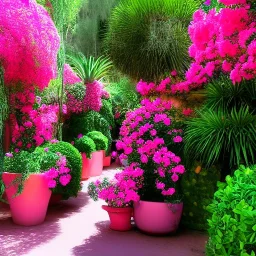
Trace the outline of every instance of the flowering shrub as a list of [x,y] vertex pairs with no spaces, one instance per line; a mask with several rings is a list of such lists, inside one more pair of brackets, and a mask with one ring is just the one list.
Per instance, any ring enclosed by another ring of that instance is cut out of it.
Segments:
[[33,152],[23,151],[18,153],[12,152],[6,153],[4,161],[4,168],[5,172],[18,173],[22,174],[20,179],[17,180],[18,186],[18,195],[22,192],[23,185],[25,181],[31,173],[43,173],[47,179],[49,188],[54,190],[58,187],[63,186],[65,187],[71,180],[70,170],[66,157],[59,153],[60,152],[55,153],[49,150],[49,148],[45,148],[44,151],[37,150]]
[[68,64],[64,64],[64,70],[63,79],[64,85],[72,85],[77,83],[81,83],[82,81],[72,69],[70,65]]
[[[142,102],[142,107],[135,110],[127,114],[127,118],[124,122],[120,130],[121,139],[116,144],[117,149],[121,153],[120,160],[127,159],[129,164],[132,165],[136,163],[144,170],[144,182],[143,187],[139,192],[144,200],[165,201],[171,201],[175,200],[174,195],[176,191],[176,183],[185,171],[184,166],[180,164],[181,162],[181,158],[173,153],[172,151],[178,148],[183,139],[182,138],[182,129],[179,129],[180,122],[177,122],[174,118],[176,112],[174,111],[170,102],[161,100],[159,98],[154,101],[144,100]],[[178,200],[178,194],[176,199]]]
[[14,1],[10,0],[2,0],[0,3],[0,18],[1,22],[0,27],[0,62],[3,66],[5,71],[4,76],[6,85],[11,86],[14,84],[21,82],[26,85],[35,85],[42,89],[46,87],[51,79],[56,78],[57,64],[57,53],[59,48],[60,40],[57,30],[54,24],[46,10],[34,0],[27,1],[19,0]]
[[96,202],[98,199],[102,199],[111,207],[116,207],[120,208],[129,206],[133,202],[139,201],[140,198],[138,194],[138,189],[142,188],[143,176],[143,170],[134,164],[124,169],[122,172],[116,174],[114,179],[110,180],[106,178],[101,181],[97,180],[95,183],[91,182],[88,187],[88,193]]

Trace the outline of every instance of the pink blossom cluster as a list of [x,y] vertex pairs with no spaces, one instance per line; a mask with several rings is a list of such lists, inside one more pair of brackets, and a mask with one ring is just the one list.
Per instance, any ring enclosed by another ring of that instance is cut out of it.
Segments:
[[127,159],[129,163],[139,162],[139,166],[143,169],[148,168],[149,164],[153,172],[157,175],[156,185],[159,190],[160,188],[157,184],[161,181],[164,185],[161,193],[165,196],[170,196],[175,193],[175,190],[170,182],[177,182],[179,178],[185,171],[184,166],[180,164],[181,159],[172,152],[168,150],[167,145],[176,144],[182,142],[182,129],[175,129],[174,125],[175,121],[172,117],[172,106],[170,102],[158,98],[152,102],[148,99],[144,99],[140,108],[128,113],[125,121],[124,121],[120,130],[120,139],[115,146],[120,153],[120,160]]
[[189,28],[189,34],[192,41],[192,44],[189,49],[189,54],[194,60],[186,74],[186,79],[190,88],[197,87],[208,81],[209,78],[212,78],[215,73],[221,71],[230,75],[230,78],[234,84],[241,82],[243,78],[247,80],[255,78],[256,74],[256,39],[252,37],[256,32],[256,24],[254,20],[255,16],[250,11],[250,7],[245,0],[222,0],[221,2],[226,5],[231,5],[231,7],[222,8],[218,13],[215,9],[210,10],[208,14],[203,12],[203,10],[199,10],[194,13],[193,20]]
[[[65,186],[68,185],[71,180],[70,169],[67,165],[67,158],[59,153],[57,153],[59,157],[59,158],[56,163],[56,166],[51,168],[44,173],[47,179],[49,188],[54,189],[59,183],[61,186]],[[45,152],[47,152],[47,150],[49,149],[45,148]]]
[[64,64],[64,71],[63,75],[64,85],[68,85],[68,84],[70,85],[78,83],[81,83],[82,81],[78,76],[73,70],[69,64]]
[[114,179],[109,182],[108,186],[100,189],[101,181],[96,181],[95,184],[97,187],[98,198],[105,200],[110,207],[119,207],[117,208],[129,206],[133,202],[139,201],[140,197],[138,194],[138,189],[142,187],[143,179],[143,175],[144,171],[138,167],[138,164],[132,164],[127,167],[121,172],[116,174]]
[[57,76],[57,54],[60,43],[60,38],[53,22],[46,10],[34,0],[27,1],[21,0],[0,0],[0,62],[4,69],[4,74],[5,84],[8,86],[19,83],[36,86],[42,89],[48,86],[50,80]]
[[[137,91],[143,96],[145,97],[145,96],[149,97],[152,96],[156,96],[170,94],[174,94],[178,91],[177,84],[181,82],[181,79],[177,76],[177,72],[176,71],[172,71],[169,77],[168,77],[164,79],[158,84],[151,82],[148,83],[142,80],[139,81],[136,87]],[[182,90],[186,92],[188,91],[188,87],[184,87],[184,90]],[[180,90],[179,90],[180,92],[182,91]]]
[[12,93],[10,98],[13,111],[15,112],[10,115],[12,126],[12,142],[15,147],[15,152],[18,152],[23,149],[28,150],[33,148],[42,144],[46,141],[53,139],[55,129],[54,125],[58,122],[59,105],[46,105],[44,104],[35,108],[35,104],[39,102],[34,93],[33,89],[29,90],[25,90],[22,92]]

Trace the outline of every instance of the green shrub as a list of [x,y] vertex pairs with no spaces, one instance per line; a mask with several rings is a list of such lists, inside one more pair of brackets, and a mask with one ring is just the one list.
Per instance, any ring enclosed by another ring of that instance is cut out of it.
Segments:
[[114,118],[112,102],[111,98],[109,99],[102,99],[102,106],[99,113],[103,116],[102,117],[106,119],[106,120],[112,128],[113,130],[115,127],[115,122]]
[[229,176],[226,177],[226,183],[220,183],[218,191],[215,193],[213,202],[207,209],[212,213],[212,217],[209,220],[209,242],[208,240],[206,255],[209,256],[255,256],[256,248],[256,170],[256,166],[249,168],[241,167],[235,172],[233,177]]
[[65,86],[65,91],[73,96],[74,96],[75,99],[82,101],[84,99],[86,92],[86,86],[84,84],[80,83],[78,83],[74,84]]
[[188,67],[190,62],[188,54],[188,49],[190,42],[187,30],[193,14],[200,7],[200,1],[194,0],[188,0],[184,1],[176,0],[164,0],[160,1],[144,0],[123,0],[119,4],[112,13],[109,23],[109,30],[106,37],[106,47],[111,58],[116,67],[125,74],[135,80],[142,79],[147,81],[158,80],[167,72],[174,69],[182,73]]
[[93,131],[86,134],[86,136],[87,136],[93,140],[96,146],[96,150],[98,151],[101,150],[105,150],[105,152],[108,148],[108,140],[106,136],[104,136],[101,132],[95,131]]
[[63,155],[67,157],[66,158],[68,162],[68,166],[71,170],[70,174],[71,174],[72,178],[70,182],[67,186],[63,187],[56,188],[55,193],[60,194],[62,194],[63,198],[63,199],[67,199],[70,197],[76,197],[81,188],[80,182],[81,180],[82,160],[80,152],[73,146],[70,143],[61,141],[54,144],[48,143],[42,146],[42,148],[49,148],[49,150],[56,153],[59,152]]
[[187,169],[186,173],[182,177],[181,184],[181,188],[183,192],[184,198],[183,196],[184,209],[183,207],[182,225],[186,227],[198,230],[207,230],[208,226],[207,219],[209,219],[211,215],[206,209],[206,208],[212,201],[214,194],[217,189],[217,183],[220,179],[220,169],[216,166],[212,166],[209,168],[203,168],[200,162],[195,162],[191,169]]
[[87,158],[91,158],[91,154],[96,151],[96,146],[93,140],[87,136],[83,136],[83,137],[76,139],[75,139],[74,143],[74,147],[78,149],[80,153],[85,153]]
[[98,131],[100,132],[107,137],[108,141],[108,147],[107,154],[109,153],[112,142],[111,132],[110,129],[109,124],[106,120],[106,119],[102,117],[102,115],[97,112],[93,111],[89,111],[80,115],[73,115],[70,120],[69,123],[68,131],[66,133],[68,134],[69,138],[65,138],[70,140],[75,137],[76,137],[80,134],[86,134],[92,131]]

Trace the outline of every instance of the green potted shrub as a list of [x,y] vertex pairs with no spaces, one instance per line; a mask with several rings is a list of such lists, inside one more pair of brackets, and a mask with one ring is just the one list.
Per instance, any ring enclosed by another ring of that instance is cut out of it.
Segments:
[[66,156],[65,156],[59,152],[54,152],[46,148],[42,151],[37,151],[32,152],[22,151],[18,153],[6,153],[4,160],[4,171],[2,174],[2,180],[4,184],[8,202],[9,202],[13,221],[17,224],[26,226],[37,225],[43,222],[45,218],[49,202],[52,192],[68,185],[72,179],[71,173]]
[[87,136],[79,135],[74,141],[74,146],[78,149],[81,154],[82,158],[82,171],[81,180],[86,180],[91,176],[92,172],[93,153],[96,152],[96,148],[95,144],[93,140]]
[[86,135],[94,141],[96,148],[96,152],[93,153],[93,159],[95,159],[95,164],[97,164],[97,169],[95,165],[95,167],[93,171],[92,176],[97,176],[101,174],[103,169],[104,159],[106,155],[106,151],[108,150],[108,138],[98,131],[93,131],[86,134]]
[[226,176],[226,183],[218,183],[218,190],[214,196],[213,202],[209,205],[208,209],[212,215],[209,219],[209,227],[208,231],[209,235],[209,239],[206,248],[206,256],[213,256],[236,255],[254,256],[256,251],[256,170],[256,165],[249,168],[242,166],[236,171],[235,171],[233,176]]

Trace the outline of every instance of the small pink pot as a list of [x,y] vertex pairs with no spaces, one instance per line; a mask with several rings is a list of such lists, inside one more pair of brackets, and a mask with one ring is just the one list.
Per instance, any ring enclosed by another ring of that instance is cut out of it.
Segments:
[[140,230],[146,233],[156,235],[163,235],[171,233],[175,233],[178,228],[181,219],[183,207],[183,203],[175,204],[156,202],[140,201],[134,203],[134,219],[137,226]]
[[131,223],[131,217],[133,209],[131,207],[119,208],[110,207],[105,205],[103,205],[102,208],[103,209],[108,212],[108,213],[110,220],[110,229],[117,231],[128,231],[132,228]]
[[18,184],[11,184],[15,179],[21,177],[21,174],[9,173],[4,172],[2,176],[3,181],[6,188],[5,190],[10,207],[12,216],[13,222],[19,225],[27,226],[31,226],[41,224],[45,219],[50,198],[52,193],[48,186],[47,180],[44,174],[30,174],[29,178],[24,182],[23,189],[21,195],[15,196],[18,188]]
[[105,158],[104,156],[103,165],[105,167],[109,167],[111,164],[111,156],[106,156]]
[[90,177],[99,176],[102,174],[103,168],[103,151],[97,151],[92,153],[91,159],[87,158],[85,153],[81,153],[82,157],[82,175],[81,179],[83,180],[87,180]]

